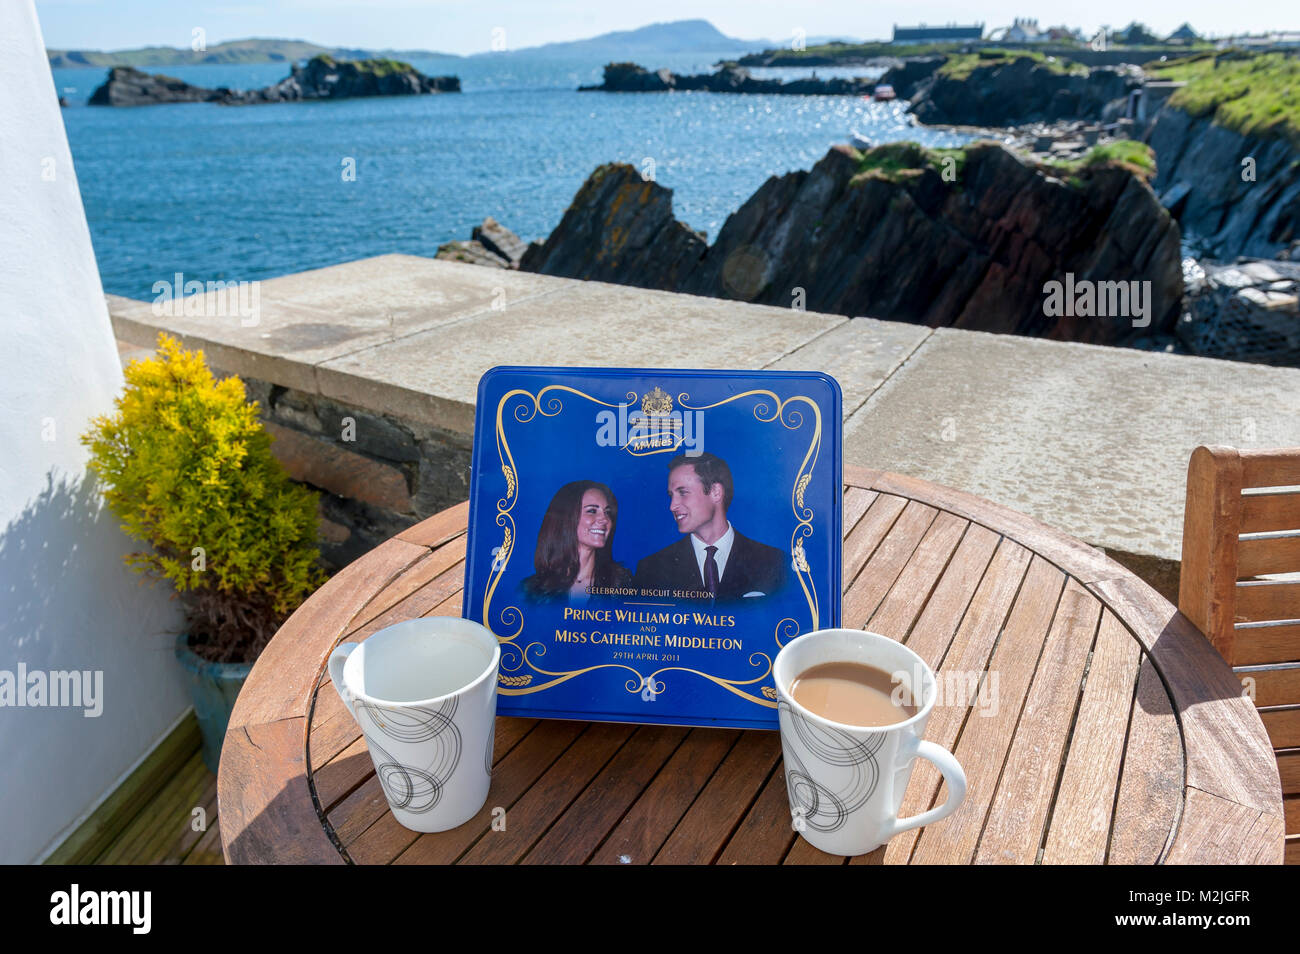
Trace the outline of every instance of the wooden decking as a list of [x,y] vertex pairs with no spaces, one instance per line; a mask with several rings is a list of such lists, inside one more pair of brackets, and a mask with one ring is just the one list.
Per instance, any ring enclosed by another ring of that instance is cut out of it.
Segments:
[[[162,785],[138,813],[91,863],[98,864],[172,864],[201,865],[224,864],[217,821],[216,778],[204,765],[199,750],[195,752],[179,771]],[[202,818],[195,815],[195,808],[202,808]]]

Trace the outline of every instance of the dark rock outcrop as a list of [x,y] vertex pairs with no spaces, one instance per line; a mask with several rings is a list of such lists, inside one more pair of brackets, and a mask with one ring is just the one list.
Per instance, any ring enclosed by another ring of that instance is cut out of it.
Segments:
[[1166,105],[1156,116],[1147,136],[1148,143],[1157,153],[1159,171],[1153,185],[1164,203],[1174,211],[1187,235],[1208,255],[1230,261],[1238,256],[1273,257],[1300,239],[1300,150],[1283,136],[1248,136],[1214,123],[1210,118],[1195,118],[1178,108]]
[[89,105],[128,106],[186,102],[210,102],[219,101],[226,91],[209,89],[192,85],[178,79],[159,74],[148,74],[129,66],[112,67],[105,82],[94,91],[88,101]]
[[921,83],[932,78],[935,72],[947,59],[943,56],[924,56],[904,59],[901,64],[890,68],[881,76],[880,83],[892,86],[900,99],[912,99]]
[[1012,59],[994,59],[960,79],[939,69],[932,70],[929,76],[914,83],[905,97],[913,100],[910,110],[921,123],[984,126],[1002,126],[1073,119],[1112,120],[1122,115],[1130,92],[1142,85],[1142,71],[1133,67],[1101,67],[1081,72],[1063,72],[1051,65],[1026,56]]
[[605,66],[603,85],[579,87],[579,91],[630,92],[698,91],[753,94],[757,93],[795,95],[858,94],[870,93],[876,85],[875,81],[862,78],[819,79],[812,77],[783,81],[776,79],[756,79],[745,69],[733,63],[724,64],[712,74],[680,75],[665,69],[650,71],[634,63],[612,63]]
[[313,57],[305,66],[293,65],[289,76],[272,86],[250,91],[199,87],[171,77],[147,74],[132,67],[112,67],[106,80],[91,96],[89,105],[127,106],[185,102],[211,102],[227,105],[241,105],[321,99],[338,99],[355,97],[460,92],[459,78],[453,76],[428,77],[407,64],[389,60],[337,61],[326,55]]
[[[1178,227],[1140,177],[1120,165],[1081,165],[1065,183],[1048,169],[1024,162],[995,143],[980,143],[966,149],[959,175],[950,180],[933,155],[907,144],[880,147],[865,156],[848,147],[835,147],[811,169],[769,179],[724,225],[712,247],[672,216],[670,190],[644,180],[628,165],[602,165],[584,185],[553,234],[527,251],[521,269],[784,306],[800,301],[806,310],[1111,344],[1170,329],[1178,316],[1182,290]],[[1078,288],[1085,282],[1150,282],[1146,328],[1122,317],[1056,317],[1046,314],[1047,283],[1068,281]]]
[[668,290],[680,290],[707,250],[706,238],[674,218],[670,190],[646,180],[629,164],[608,164],[597,168],[581,187],[561,221],[545,242],[530,246],[520,264],[521,270]]
[[440,246],[435,258],[509,269],[516,269],[527,248],[522,238],[489,216],[481,225],[473,227],[471,241],[453,241]]

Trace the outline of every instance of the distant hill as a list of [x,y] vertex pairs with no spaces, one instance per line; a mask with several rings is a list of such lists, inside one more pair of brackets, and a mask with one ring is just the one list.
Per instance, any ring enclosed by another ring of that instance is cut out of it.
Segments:
[[[776,45],[770,40],[744,40],[726,36],[707,20],[694,19],[652,24],[637,29],[611,32],[580,40],[557,42],[511,50],[515,54],[574,56],[601,58],[644,58],[662,54],[699,52],[716,53],[734,52],[739,53],[750,52]],[[501,55],[487,52],[472,55],[477,56]]]
[[405,60],[438,58],[461,59],[453,54],[413,50],[369,50],[326,47],[300,40],[252,38],[213,44],[201,52],[186,48],[154,47],[113,51],[77,50],[46,50],[52,68],[105,67],[124,65],[140,68],[185,65],[296,62],[327,53],[339,59],[360,59],[383,57]]
[[[327,47],[301,40],[253,38],[216,43],[199,52],[187,48],[153,47],[112,51],[86,50],[46,50],[52,68],[107,67],[122,65],[143,68],[185,65],[296,62],[327,53],[338,59],[392,58],[405,61],[435,59],[460,60],[459,55],[423,50],[372,50],[356,48]],[[788,45],[789,40],[775,41],[764,39],[745,40],[726,36],[707,20],[697,19],[651,24],[637,29],[611,32],[586,39],[551,43],[508,51],[543,56],[577,56],[605,62],[614,59],[652,59],[658,55],[678,53],[750,53]],[[808,46],[825,41],[823,37],[808,37]],[[483,52],[473,56],[492,56],[500,53]]]

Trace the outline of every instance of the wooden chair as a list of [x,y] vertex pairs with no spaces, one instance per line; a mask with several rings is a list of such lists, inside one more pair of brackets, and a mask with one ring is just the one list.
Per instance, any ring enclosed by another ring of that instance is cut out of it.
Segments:
[[1269,579],[1300,572],[1300,448],[1253,450],[1199,446],[1189,462],[1182,547],[1179,608],[1208,638],[1243,681],[1243,691],[1252,694],[1275,750],[1283,789],[1286,834],[1286,864],[1300,864],[1300,577]]

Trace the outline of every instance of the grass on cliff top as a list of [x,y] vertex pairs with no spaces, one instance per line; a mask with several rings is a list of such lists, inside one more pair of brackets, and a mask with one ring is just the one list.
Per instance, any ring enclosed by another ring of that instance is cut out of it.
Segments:
[[1062,57],[1050,57],[1040,52],[1025,50],[982,49],[976,52],[951,55],[939,68],[940,75],[957,80],[966,80],[977,68],[1007,65],[1021,59],[1032,59],[1037,66],[1043,67],[1051,72],[1060,74],[1079,73],[1086,75],[1088,68]]
[[1093,147],[1087,154],[1077,160],[1048,162],[1043,165],[1064,178],[1072,187],[1081,188],[1083,183],[1079,173],[1091,167],[1117,165],[1126,169],[1148,182],[1156,175],[1156,165],[1154,151],[1146,144],[1131,140],[1121,140]]
[[337,61],[330,54],[322,54],[312,58],[321,61],[326,67],[336,67],[342,65],[349,65],[353,67],[360,73],[364,74],[368,73],[377,76],[384,76],[392,74],[414,72],[414,67],[407,63],[388,58],[376,58],[359,60]]
[[1203,53],[1163,63],[1149,63],[1145,68],[1155,79],[1187,82],[1187,86],[1174,93],[1168,104],[1199,118],[1210,118],[1219,125],[1251,137],[1283,138],[1300,148],[1300,58],[1280,53],[1252,54],[1230,51],[1226,54]]
[[881,145],[861,153],[858,165],[859,170],[850,183],[856,185],[873,178],[895,183],[920,175],[927,166],[943,176],[946,171],[950,172],[945,181],[959,182],[966,159],[965,149],[929,149],[914,142],[906,141]]
[[[859,154],[858,170],[849,185],[860,185],[875,178],[892,183],[902,183],[923,174],[925,168],[933,169],[945,181],[960,189],[967,156],[966,148],[927,148],[913,142],[896,142],[882,145]],[[1155,155],[1147,144],[1129,140],[1123,140],[1095,147],[1079,160],[1041,163],[1046,170],[1062,178],[1077,189],[1085,187],[1083,173],[1092,168],[1117,164],[1148,182],[1156,173]]]

